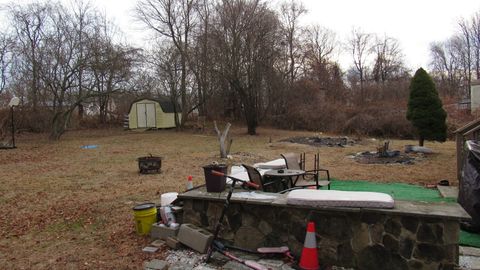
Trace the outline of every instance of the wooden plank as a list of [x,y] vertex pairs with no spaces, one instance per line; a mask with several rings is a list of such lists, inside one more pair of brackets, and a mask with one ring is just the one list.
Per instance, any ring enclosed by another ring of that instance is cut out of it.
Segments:
[[[467,137],[471,135],[475,135],[475,131],[476,132],[480,130],[480,125],[477,126],[464,133],[463,134],[464,137]],[[473,138],[476,136],[472,136]]]
[[468,123],[462,127],[454,131],[454,133],[463,133],[467,132],[471,129],[475,127],[480,125],[480,118],[478,119],[477,119]]
[[460,133],[457,133],[456,136],[456,144],[457,168],[457,179],[460,184],[461,181],[461,172],[463,165],[463,146],[464,142],[463,137]]

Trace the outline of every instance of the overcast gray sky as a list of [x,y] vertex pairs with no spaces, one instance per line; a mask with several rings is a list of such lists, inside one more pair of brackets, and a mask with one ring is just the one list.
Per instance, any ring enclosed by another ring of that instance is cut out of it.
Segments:
[[[304,24],[319,24],[333,30],[341,41],[346,41],[353,27],[361,28],[365,32],[383,34],[393,37],[399,40],[404,53],[407,66],[414,70],[421,66],[427,67],[429,60],[429,44],[434,41],[442,41],[452,35],[456,28],[457,21],[462,17],[470,17],[476,12],[480,12],[480,0],[398,0],[394,1],[386,0],[302,0],[308,12],[302,20]],[[137,0],[91,0],[100,10],[104,10],[108,17],[116,23],[126,35],[129,41],[134,41],[135,45],[141,46],[146,43],[141,38],[145,30],[141,30],[141,26],[134,22],[131,14]],[[351,60],[348,52],[343,52],[339,59],[344,70],[350,65]],[[272,6],[282,0],[272,0]],[[0,4],[10,2],[6,0],[0,0]],[[71,0],[62,0],[68,4]]]

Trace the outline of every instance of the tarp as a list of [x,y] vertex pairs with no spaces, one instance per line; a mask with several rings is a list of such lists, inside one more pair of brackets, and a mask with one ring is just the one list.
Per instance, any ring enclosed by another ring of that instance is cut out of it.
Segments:
[[477,231],[480,229],[480,146],[478,141],[468,140],[466,143],[466,150],[467,152],[466,159],[463,166],[462,173],[462,178],[459,184],[459,191],[458,202],[472,218],[470,225],[471,229]]

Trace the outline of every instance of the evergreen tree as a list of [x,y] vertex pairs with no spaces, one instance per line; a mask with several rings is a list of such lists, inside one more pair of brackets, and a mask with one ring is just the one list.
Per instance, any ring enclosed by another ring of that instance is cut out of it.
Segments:
[[442,102],[439,97],[434,82],[428,74],[422,67],[416,71],[410,85],[410,94],[408,103],[407,118],[417,130],[419,135],[419,145],[423,146],[425,140],[433,140],[443,142],[446,140],[447,131],[446,120],[447,113],[445,111],[442,107]]

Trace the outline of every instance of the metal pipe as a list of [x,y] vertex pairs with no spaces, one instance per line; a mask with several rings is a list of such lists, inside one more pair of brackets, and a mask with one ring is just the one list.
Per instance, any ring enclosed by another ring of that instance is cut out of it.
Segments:
[[14,119],[14,106],[11,106],[11,124],[12,140],[12,148],[16,148],[15,143],[15,134],[14,136],[15,132]]

